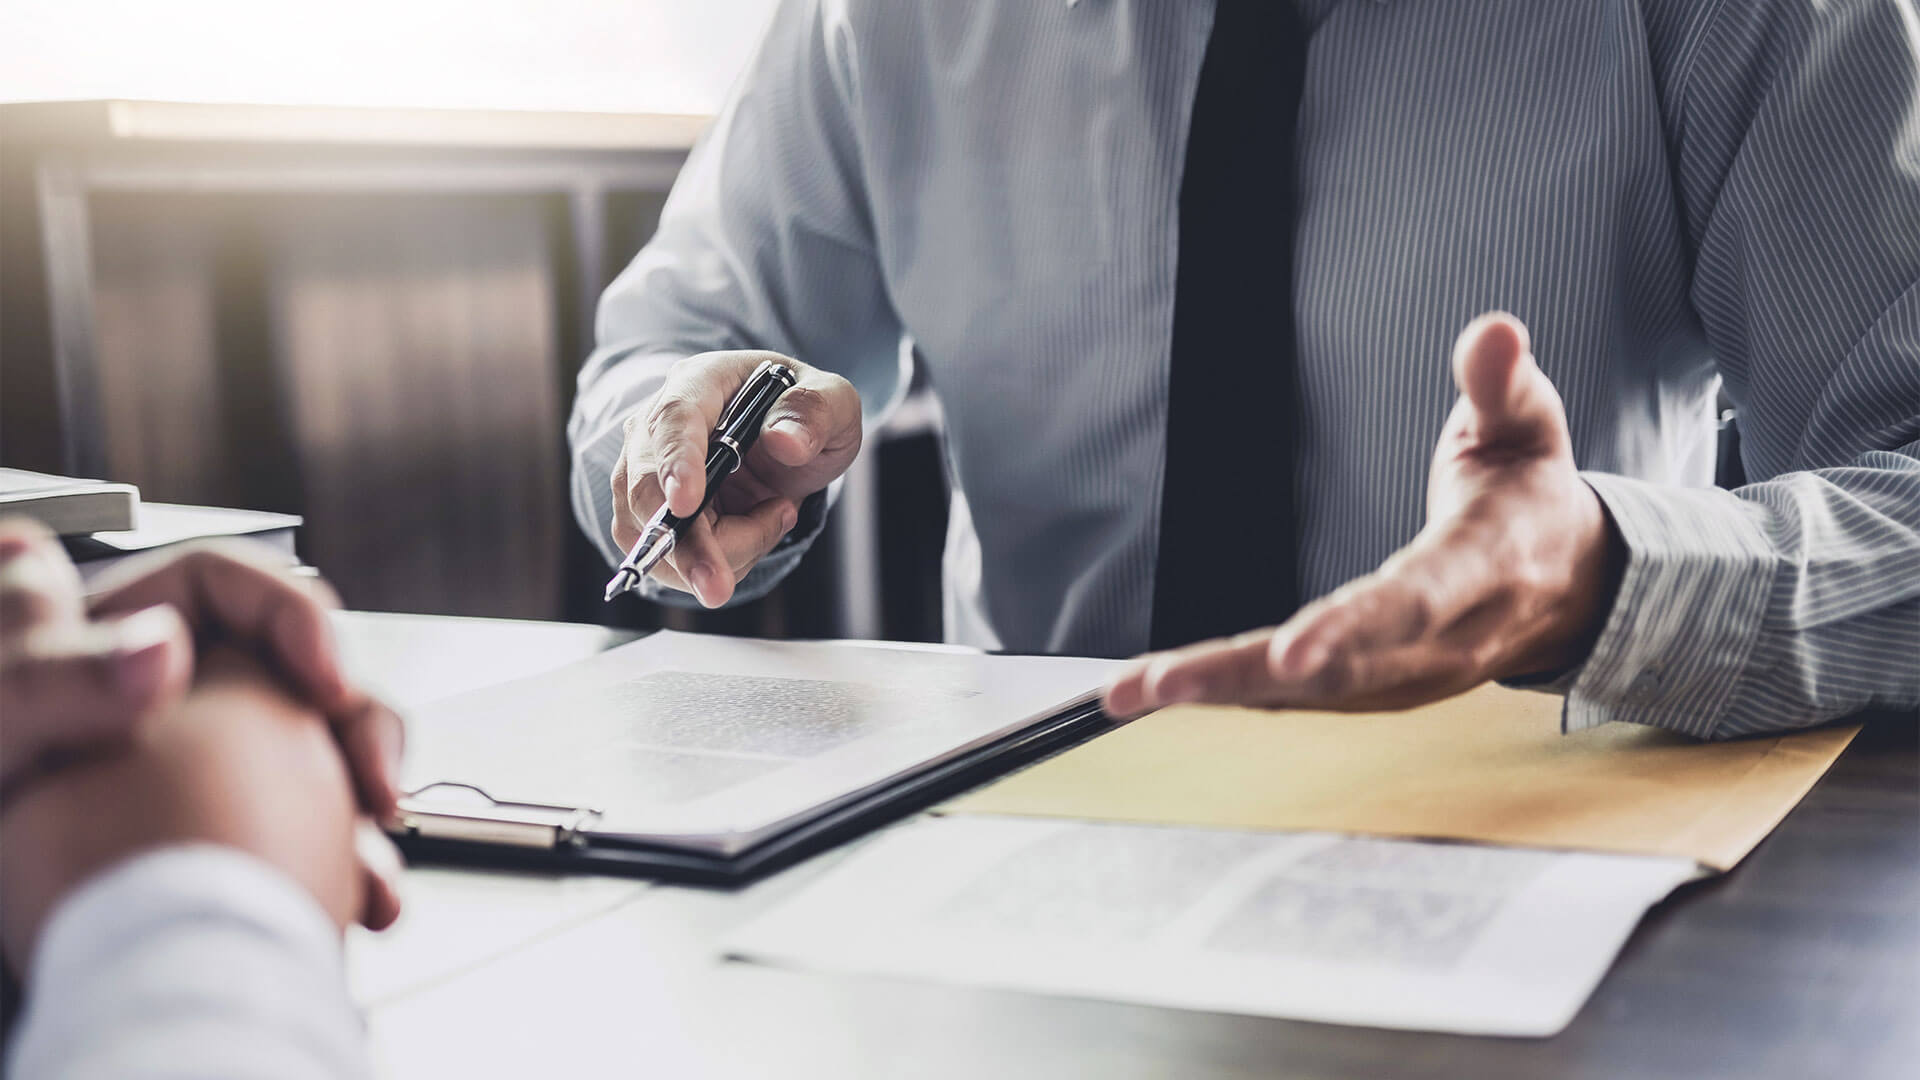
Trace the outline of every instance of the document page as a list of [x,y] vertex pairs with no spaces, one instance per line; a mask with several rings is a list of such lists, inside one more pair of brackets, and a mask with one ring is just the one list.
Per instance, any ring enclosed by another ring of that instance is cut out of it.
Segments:
[[796,643],[662,632],[555,671],[438,702],[416,712],[410,721],[407,784],[411,789],[441,780],[476,785],[496,799],[596,809],[604,814],[595,831],[732,853],[795,819],[991,741],[1091,698],[1116,662],[1052,657],[1005,657],[933,648],[865,643]]
[[728,954],[751,960],[1213,1011],[1395,1028],[1523,1036],[1551,1036],[1572,1020],[1645,910],[1695,873],[1696,863],[1682,858],[1584,854],[1312,833],[1282,833],[986,817],[926,818],[882,835],[795,898],[742,929],[726,943]]

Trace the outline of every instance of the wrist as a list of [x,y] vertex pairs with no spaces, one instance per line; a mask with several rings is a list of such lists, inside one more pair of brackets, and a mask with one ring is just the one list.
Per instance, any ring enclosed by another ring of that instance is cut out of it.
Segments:
[[1531,681],[1551,679],[1581,665],[1591,653],[1611,615],[1626,568],[1628,553],[1625,540],[1605,503],[1591,487],[1583,482],[1580,486],[1581,498],[1569,567],[1560,590],[1545,601],[1549,617],[1533,648],[1501,678]]

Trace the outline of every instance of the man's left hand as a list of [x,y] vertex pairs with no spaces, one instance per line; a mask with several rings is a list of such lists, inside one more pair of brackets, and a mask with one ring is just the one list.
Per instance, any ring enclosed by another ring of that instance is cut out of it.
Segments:
[[1460,395],[1438,442],[1430,473],[1427,526],[1377,570],[1308,605],[1282,625],[1140,658],[1108,687],[1104,706],[1113,715],[1130,716],[1178,702],[1352,710],[1403,708],[1448,696],[1484,681],[1560,670],[1584,660],[1609,613],[1625,560],[1624,544],[1598,496],[1577,474],[1563,401],[1532,358],[1526,327],[1511,316],[1494,312],[1473,321],[1458,338],[1452,363]]

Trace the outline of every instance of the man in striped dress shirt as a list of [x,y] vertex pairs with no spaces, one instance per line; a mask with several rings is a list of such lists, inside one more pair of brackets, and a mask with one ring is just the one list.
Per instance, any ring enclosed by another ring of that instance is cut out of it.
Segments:
[[[870,422],[896,397],[906,356],[923,362],[944,408],[953,494],[944,593],[951,639],[1010,650],[1130,655],[1191,639],[1162,619],[1180,598],[1271,577],[1254,592],[1265,626],[1201,628],[1231,636],[1145,657],[1109,689],[1109,707],[1129,713],[1180,700],[1365,708],[1435,698],[1489,678],[1522,679],[1565,694],[1568,729],[1622,719],[1714,738],[1807,725],[1868,707],[1920,704],[1920,20],[1910,0],[1297,0],[1282,26],[1238,0],[788,0],[670,197],[656,236],[607,292],[571,424],[577,517],[611,560],[663,498],[681,512],[699,504],[705,437],[728,393],[767,350],[798,359],[803,375],[712,515],[647,587],[714,606],[760,595],[797,563]],[[1231,497],[1181,448],[1202,407],[1245,414],[1244,378],[1278,371],[1269,454],[1222,456]],[[1740,407],[1747,486],[1711,489],[1713,413],[1721,389]],[[1271,205],[1231,201],[1250,188],[1235,160],[1268,161]],[[1238,220],[1271,251],[1268,260],[1223,259]],[[1198,489],[1210,513],[1162,513]]]

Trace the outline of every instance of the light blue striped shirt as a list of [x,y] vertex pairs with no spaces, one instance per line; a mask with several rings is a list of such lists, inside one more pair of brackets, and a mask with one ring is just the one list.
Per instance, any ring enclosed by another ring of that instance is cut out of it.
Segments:
[[[1566,399],[1577,460],[1617,522],[1630,554],[1615,606],[1591,658],[1563,681],[1569,729],[1618,718],[1716,737],[1806,724],[1864,708],[1920,704],[1920,22],[1906,0],[1304,0],[1311,38],[1299,131],[1295,306],[1304,411],[1299,508],[1302,595],[1312,598],[1372,569],[1423,525],[1428,459],[1454,397],[1449,348],[1471,317],[1501,307],[1528,323],[1539,362]],[[673,359],[707,349],[767,347],[849,376],[876,413],[899,389],[904,342],[925,366],[944,408],[954,497],[945,568],[949,636],[1008,649],[1126,656],[1147,645],[1160,499],[1180,177],[1187,123],[1213,10],[1201,0],[789,0],[672,194],[656,237],[608,291],[571,425],[577,516],[611,558],[609,478],[625,416],[647,401]],[[1741,411],[1748,487],[1711,489],[1714,393],[1722,384]],[[775,552],[742,592],[763,592],[799,558],[805,543]],[[1260,557],[1222,511],[1221,560]],[[1249,498],[1259,498],[1259,462],[1247,462]]]

